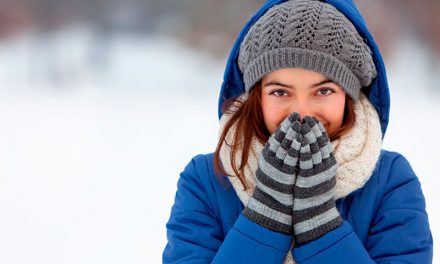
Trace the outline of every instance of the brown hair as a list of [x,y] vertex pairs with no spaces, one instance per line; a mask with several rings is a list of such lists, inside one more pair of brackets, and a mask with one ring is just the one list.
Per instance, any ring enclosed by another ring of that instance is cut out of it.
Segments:
[[[234,173],[239,179],[246,191],[247,187],[244,175],[244,168],[247,163],[252,139],[254,136],[264,145],[270,136],[270,134],[265,125],[261,105],[261,80],[250,91],[248,99],[243,101],[238,98],[229,98],[222,106],[222,113],[231,115],[230,119],[226,123],[219,139],[214,155],[214,169],[217,175],[223,175],[234,176],[227,173],[221,165],[220,158],[220,150],[223,144],[227,144],[231,148],[230,157],[232,169]],[[346,97],[343,122],[341,127],[329,135],[331,141],[339,138],[345,134],[354,126],[355,120],[354,104],[351,98],[347,95]],[[226,136],[228,132],[235,124],[235,131],[232,142],[226,142]],[[236,159],[240,149],[242,151],[240,163],[236,165]]]

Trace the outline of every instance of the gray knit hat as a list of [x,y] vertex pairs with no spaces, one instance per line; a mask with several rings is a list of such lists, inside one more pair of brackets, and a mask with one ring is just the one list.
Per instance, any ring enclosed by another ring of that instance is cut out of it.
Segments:
[[322,74],[341,86],[355,101],[359,98],[359,92],[361,88],[369,85],[376,76],[377,72],[369,48],[364,42],[351,22],[332,5],[316,0],[289,0],[271,8],[250,28],[240,47],[238,63],[244,79],[245,90],[248,91],[266,74],[282,68],[301,68],[311,70]]

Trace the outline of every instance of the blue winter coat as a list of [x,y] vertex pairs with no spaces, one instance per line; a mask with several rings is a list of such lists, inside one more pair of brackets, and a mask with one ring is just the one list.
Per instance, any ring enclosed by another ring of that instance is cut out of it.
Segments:
[[[432,239],[425,207],[425,202],[418,179],[405,158],[398,153],[382,151],[377,166],[370,178],[364,186],[345,197],[337,200],[337,207],[344,221],[341,226],[320,238],[301,247],[291,249],[296,263],[412,263],[423,264],[432,262]],[[168,243],[163,253],[163,263],[282,263],[292,243],[291,236],[271,231],[252,222],[241,214],[244,207],[227,178],[215,176],[213,169],[213,154],[195,156],[181,174],[178,183],[178,187],[167,228]],[[366,93],[379,114],[383,135],[388,123],[389,105],[389,94],[385,70],[380,53],[360,14],[352,2],[347,0],[327,0],[351,20],[372,51],[378,74],[370,88]],[[219,107],[228,97],[240,95],[244,89],[242,77],[236,63],[240,44],[250,26],[273,5],[284,1],[279,0],[267,2],[247,24],[239,36],[230,56],[226,69],[219,102]]]

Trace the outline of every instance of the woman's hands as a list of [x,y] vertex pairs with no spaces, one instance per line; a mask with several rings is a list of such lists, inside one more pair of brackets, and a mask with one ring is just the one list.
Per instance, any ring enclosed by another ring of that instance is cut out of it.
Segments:
[[307,116],[303,118],[301,128],[302,141],[299,153],[299,168],[294,186],[293,222],[294,235],[296,240],[295,245],[296,247],[314,240],[324,235],[342,224],[342,219],[336,208],[334,196],[335,192],[337,163],[332,153],[332,147],[325,129],[319,121],[313,117]]
[[300,121],[298,113],[294,113],[284,120],[280,126],[269,139],[262,151],[259,161],[259,165],[256,174],[256,185],[253,194],[243,212],[245,216],[254,222],[271,230],[288,234],[292,234],[293,189],[296,176],[296,168],[299,155],[299,150],[301,146],[302,137],[300,133]]
[[253,194],[243,212],[247,218],[271,230],[294,235],[296,247],[319,238],[337,227],[343,222],[337,210],[334,201],[337,165],[332,152],[330,141],[323,126],[316,118],[305,116],[301,123],[299,114],[293,113],[283,121],[281,125],[269,139],[263,149],[256,174],[256,184]]

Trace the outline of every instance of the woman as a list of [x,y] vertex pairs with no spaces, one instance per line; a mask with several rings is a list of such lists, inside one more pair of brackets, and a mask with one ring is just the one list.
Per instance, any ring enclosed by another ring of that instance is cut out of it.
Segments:
[[280,0],[267,2],[247,24],[238,38],[229,59],[220,96],[220,134],[218,146],[214,154],[196,156],[187,166],[180,176],[175,200],[167,226],[168,243],[163,254],[163,263],[416,263],[432,263],[432,238],[425,209],[425,201],[417,178],[406,159],[398,153],[381,150],[381,144],[388,122],[389,96],[385,70],[380,53],[359,12],[351,1]]

